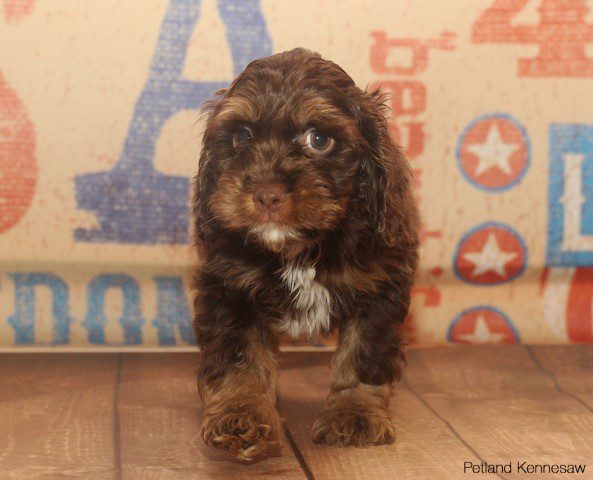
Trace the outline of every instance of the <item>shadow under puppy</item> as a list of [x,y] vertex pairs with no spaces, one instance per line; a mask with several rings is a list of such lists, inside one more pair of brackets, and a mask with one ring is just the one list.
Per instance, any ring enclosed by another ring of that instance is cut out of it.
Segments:
[[313,440],[337,446],[390,444],[395,437],[388,413],[391,381],[399,378],[403,360],[403,344],[399,328],[408,311],[418,249],[418,217],[411,190],[411,173],[406,159],[390,138],[382,93],[361,91],[340,66],[302,48],[253,61],[237,79],[206,106],[207,120],[195,190],[194,217],[201,263],[196,273],[195,331],[202,353],[198,376],[199,392],[204,402],[203,439],[207,443],[227,450],[242,459],[251,460],[281,442],[282,425],[276,406],[277,377],[275,356],[278,333],[315,335],[339,327],[339,344],[333,358],[329,397],[312,430]]

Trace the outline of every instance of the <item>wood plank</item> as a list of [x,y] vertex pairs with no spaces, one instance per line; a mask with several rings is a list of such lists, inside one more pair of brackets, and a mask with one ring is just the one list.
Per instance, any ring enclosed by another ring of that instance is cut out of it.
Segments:
[[[516,470],[516,461],[538,464],[571,463],[589,463],[587,474],[577,478],[591,478],[593,451],[593,415],[581,403],[557,390],[549,376],[536,365],[524,346],[481,346],[477,347],[457,347],[411,351],[407,376],[410,386],[440,415],[447,420],[461,437],[490,464],[513,462],[513,473],[505,474],[504,478],[526,478]],[[567,478],[566,474],[541,475],[533,474],[529,478]]]
[[566,345],[564,346],[533,346],[529,347],[534,358],[544,371],[549,374],[559,389],[573,396],[593,412],[593,345]]
[[[593,397],[593,349],[589,346],[494,347],[411,349],[405,383],[397,387],[392,411],[399,435],[395,446],[338,449],[312,444],[309,434],[315,415],[321,410],[327,390],[330,354],[290,354],[282,357],[280,409],[294,441],[315,479],[352,478],[444,479],[469,478],[463,471],[463,461],[502,463],[519,460],[534,463],[587,463],[593,456],[591,441],[593,417],[590,407]],[[121,477],[135,479],[305,477],[290,447],[286,444],[281,456],[247,466],[234,461],[227,454],[203,445],[199,435],[201,413],[195,383],[196,354],[122,354],[120,381],[117,387],[117,355],[84,354],[0,355],[0,476],[10,478],[79,478],[108,479]],[[528,475],[532,478],[568,478],[563,475]],[[526,478],[512,473],[501,478]],[[591,478],[590,472],[574,478]],[[122,447],[118,457],[116,450],[118,443]],[[487,474],[479,478],[496,478]]]
[[202,413],[197,393],[195,370],[198,358],[196,354],[132,354],[124,356],[120,380],[119,401],[119,412],[122,476],[124,480],[180,479],[195,478],[235,479],[268,478],[304,479],[304,475],[289,445],[285,445],[281,455],[250,465],[241,464],[225,452],[204,445],[200,436],[201,420]]
[[113,421],[116,363],[116,356],[87,354],[2,354],[0,358],[0,468],[2,478],[52,479],[75,478],[112,479],[116,476]]
[[[443,421],[438,418],[414,395],[402,385],[398,386],[392,404],[392,417],[397,430],[397,439],[394,445],[364,448],[336,448],[314,444],[309,436],[316,414],[321,411],[328,389],[330,354],[319,353],[309,354],[294,353],[283,356],[280,378],[280,410],[294,439],[315,479],[360,479],[364,478],[381,479],[427,479],[444,480],[468,478],[463,472],[463,460],[479,462],[478,458],[452,433]],[[488,473],[479,477],[486,479],[497,478]]]

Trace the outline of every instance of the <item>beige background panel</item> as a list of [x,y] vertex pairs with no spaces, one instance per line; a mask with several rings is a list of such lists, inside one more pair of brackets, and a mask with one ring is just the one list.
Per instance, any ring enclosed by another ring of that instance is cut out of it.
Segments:
[[[174,6],[189,7],[200,4],[199,18],[191,27],[179,79],[198,84],[229,83],[239,66],[233,56],[243,41],[252,43],[252,52],[279,52],[303,45],[342,65],[361,87],[383,85],[396,109],[391,122],[414,167],[423,225],[422,261],[408,326],[412,342],[540,342],[593,341],[588,267],[593,264],[593,253],[586,250],[550,259],[546,250],[561,226],[550,191],[566,184],[550,171],[565,151],[556,152],[550,137],[555,125],[581,125],[579,132],[590,132],[592,123],[593,75],[583,62],[578,70],[527,76],[520,72],[520,59],[536,58],[547,45],[545,30],[550,21],[563,31],[576,52],[582,43],[584,55],[593,58],[592,1],[516,0],[505,2],[464,0],[438,1],[303,1],[129,0],[121,1],[23,0],[19,15],[0,10],[0,79],[16,98],[33,127],[36,167],[36,188],[30,207],[14,226],[0,232],[0,346],[49,345],[68,348],[123,345],[188,347],[180,332],[189,325],[189,276],[196,257],[190,243],[135,241],[85,241],[76,237],[76,230],[102,227],[97,211],[82,209],[77,202],[77,178],[93,173],[113,171],[117,167],[141,93],[149,81],[160,34],[178,35],[180,29],[167,31],[166,15]],[[512,171],[504,189],[488,190],[478,184],[500,178],[500,163],[472,180],[462,173],[466,161],[483,161],[457,150],[483,144],[487,138],[464,140],[465,132],[480,121],[503,128],[502,145],[516,145],[504,136],[519,124],[529,145],[525,172]],[[198,106],[175,111],[153,136],[154,153],[149,162],[163,175],[189,179],[196,173],[203,127]],[[477,22],[487,10],[502,4],[519,10],[508,26],[513,33],[505,44],[495,37],[478,40]],[[126,339],[120,319],[125,316],[119,274],[136,284],[142,325],[133,340]],[[0,165],[6,178],[19,174],[19,158],[3,160],[15,116],[13,100],[0,99]],[[593,181],[585,172],[593,158],[593,134],[575,133],[574,148],[584,148],[585,215],[581,219],[583,233],[593,224],[587,215],[588,193]],[[86,323],[90,311],[102,315],[106,318],[103,340],[91,339]],[[163,326],[154,323],[160,309],[174,320],[171,343],[163,343]],[[482,254],[479,265],[466,262],[484,250],[494,224],[505,227],[494,232],[494,257]],[[263,28],[256,34],[231,40],[228,31],[251,32],[247,19]],[[56,327],[55,301],[70,320],[66,330]],[[583,8],[590,10],[578,19],[579,35],[564,17]],[[154,277],[175,279],[160,298]],[[105,275],[105,300],[88,290]],[[67,299],[57,298],[45,283],[65,285]],[[419,67],[413,70],[414,51],[405,45],[419,46]],[[227,4],[234,13],[230,25],[221,13]],[[189,207],[189,195],[174,200]],[[461,274],[455,268],[460,261],[466,266]]]

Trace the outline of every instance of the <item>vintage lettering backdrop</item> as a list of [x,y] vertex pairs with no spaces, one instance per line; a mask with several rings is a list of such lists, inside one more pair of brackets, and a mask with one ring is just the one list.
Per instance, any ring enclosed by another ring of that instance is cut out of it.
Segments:
[[189,276],[195,257],[189,240],[189,190],[200,150],[199,106],[255,58],[300,46],[316,50],[343,66],[362,87],[380,85],[391,94],[392,133],[405,148],[415,170],[417,195],[424,221],[422,263],[407,324],[411,341],[425,343],[593,342],[593,3],[585,0],[367,0],[363,1],[249,0],[1,0],[0,5],[0,344],[1,348],[139,346],[191,347]]

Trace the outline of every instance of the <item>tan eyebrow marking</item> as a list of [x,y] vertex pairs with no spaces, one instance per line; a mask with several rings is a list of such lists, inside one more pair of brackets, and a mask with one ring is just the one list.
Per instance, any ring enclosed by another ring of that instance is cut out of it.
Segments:
[[224,105],[217,114],[217,120],[221,121],[242,119],[248,122],[255,122],[257,119],[257,112],[252,102],[244,97],[236,96],[226,100]]

